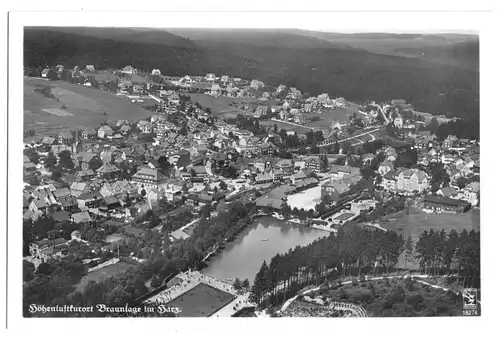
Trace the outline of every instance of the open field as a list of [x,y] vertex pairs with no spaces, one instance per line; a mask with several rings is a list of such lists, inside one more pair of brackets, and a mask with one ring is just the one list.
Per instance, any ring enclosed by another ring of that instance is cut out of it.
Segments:
[[[89,126],[98,127],[102,121],[123,119],[136,120],[142,119],[152,115],[151,112],[131,103],[125,98],[116,96],[115,94],[61,81],[50,82],[35,78],[24,78],[24,129],[36,129],[37,136],[54,135],[68,128],[74,129]],[[47,94],[35,92],[35,89],[45,89]]]
[[190,290],[171,301],[165,305],[169,307],[178,308],[182,311],[176,315],[180,317],[208,317],[228,304],[236,298],[235,296],[210,286],[203,283],[200,283]]
[[[480,218],[479,211],[472,211],[464,214],[430,214],[422,213],[405,215],[394,218],[388,217],[380,222],[381,227],[395,231],[402,234],[405,239],[410,234],[415,245],[417,241],[421,232],[432,229],[435,231],[441,231],[442,228],[447,232],[454,229],[459,233],[464,230],[480,230]],[[416,269],[419,267],[417,259],[409,258],[406,264],[406,268],[411,269]],[[396,268],[405,268],[405,261],[404,254],[401,254]]]
[[210,108],[213,115],[222,115],[222,117],[227,118],[236,117],[239,113],[244,114],[245,111],[229,105],[235,100],[234,98],[224,97],[214,97],[209,95],[203,94],[189,94],[192,102],[198,102],[204,108]]
[[414,240],[418,239],[419,234],[426,229],[440,230],[444,229],[447,231],[454,229],[458,232],[464,230],[479,230],[480,224],[479,212],[472,211],[464,214],[430,214],[422,213],[405,215],[399,218],[388,218],[380,222],[380,225],[385,228],[401,233],[406,237],[410,234]]
[[363,115],[357,113],[358,109],[356,105],[350,104],[344,108],[340,107],[333,109],[324,110],[321,114],[315,113],[309,114],[312,116],[317,116],[321,118],[321,120],[305,124],[306,126],[315,127],[321,127],[330,126],[333,121],[343,123],[347,123],[349,120],[349,114],[356,113],[358,118]]
[[116,276],[126,271],[135,265],[123,262],[118,262],[118,263],[108,266],[102,268],[91,272],[84,276],[79,282],[75,291],[83,291],[88,283],[92,281],[99,282],[111,277]]
[[271,100],[267,101],[259,101],[255,99],[243,98],[217,97],[205,94],[201,94],[189,93],[192,102],[197,102],[202,105],[203,108],[211,108],[212,114],[226,118],[235,118],[239,114],[245,114],[245,110],[238,108],[234,106],[229,105],[234,102],[238,104],[242,104],[253,107],[260,105],[270,106],[277,103]]
[[114,81],[119,77],[108,71],[100,71],[96,73],[92,72],[84,72],[84,75],[87,76],[94,76],[96,81],[101,82],[110,81]]

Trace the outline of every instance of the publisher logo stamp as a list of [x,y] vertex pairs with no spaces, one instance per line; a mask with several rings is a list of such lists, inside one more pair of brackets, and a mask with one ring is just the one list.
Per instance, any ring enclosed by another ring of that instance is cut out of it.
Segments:
[[464,315],[471,316],[473,316],[478,315],[478,310],[477,293],[477,289],[473,288],[465,288],[462,293],[463,301],[463,309]]

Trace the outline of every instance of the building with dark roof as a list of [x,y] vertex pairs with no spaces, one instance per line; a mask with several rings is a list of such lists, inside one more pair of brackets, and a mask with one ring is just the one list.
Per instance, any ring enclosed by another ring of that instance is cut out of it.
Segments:
[[440,213],[464,213],[470,210],[471,204],[468,202],[461,200],[453,199],[448,197],[429,195],[424,196],[424,209]]

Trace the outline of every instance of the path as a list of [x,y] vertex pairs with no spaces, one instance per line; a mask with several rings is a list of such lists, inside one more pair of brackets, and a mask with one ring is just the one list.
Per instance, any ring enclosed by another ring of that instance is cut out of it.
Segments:
[[[340,140],[338,140],[339,144],[343,142],[355,139],[359,141],[360,143],[361,144],[366,143],[356,138],[366,135],[371,134],[380,130],[383,127],[379,127],[379,128],[374,129],[357,135],[347,138]],[[333,144],[337,141],[333,139],[328,139],[318,144],[317,146],[320,147],[328,146]],[[377,139],[372,135],[372,140],[365,142],[367,143],[372,142]]]
[[[318,290],[322,287],[320,286],[313,288],[300,293],[286,301],[283,305],[280,310],[277,311],[278,314],[284,312],[297,297],[301,295],[305,295]],[[453,292],[458,295],[461,295],[460,292],[453,290],[453,289],[431,284],[422,280],[416,279],[415,281],[432,287],[441,289],[447,291],[451,290]],[[401,276],[397,275],[395,276],[388,276],[387,279],[400,278],[404,279],[409,277],[416,278],[428,278],[433,277],[428,275],[405,275]],[[368,281],[381,280],[385,277],[375,277],[365,280]],[[342,285],[351,284],[353,280],[349,281],[342,282]],[[339,303],[346,303],[348,302],[337,302]],[[476,301],[479,303],[480,305],[480,301]]]
[[275,118],[271,118],[272,121],[277,122],[288,124],[293,126],[300,127],[312,130],[316,130],[316,128],[311,127],[299,124],[297,124],[292,122],[281,120],[279,120]]

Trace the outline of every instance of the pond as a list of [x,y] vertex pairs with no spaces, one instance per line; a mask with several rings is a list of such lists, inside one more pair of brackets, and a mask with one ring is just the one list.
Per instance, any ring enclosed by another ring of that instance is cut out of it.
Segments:
[[257,219],[254,224],[245,229],[238,237],[235,241],[227,244],[224,250],[210,260],[207,267],[202,272],[207,275],[223,280],[229,278],[234,280],[237,277],[242,280],[246,278],[252,283],[255,276],[265,259],[268,264],[272,257],[279,253],[281,254],[297,246],[304,246],[319,238],[328,236],[331,233],[320,230],[295,224],[291,224],[271,217],[263,217]]

